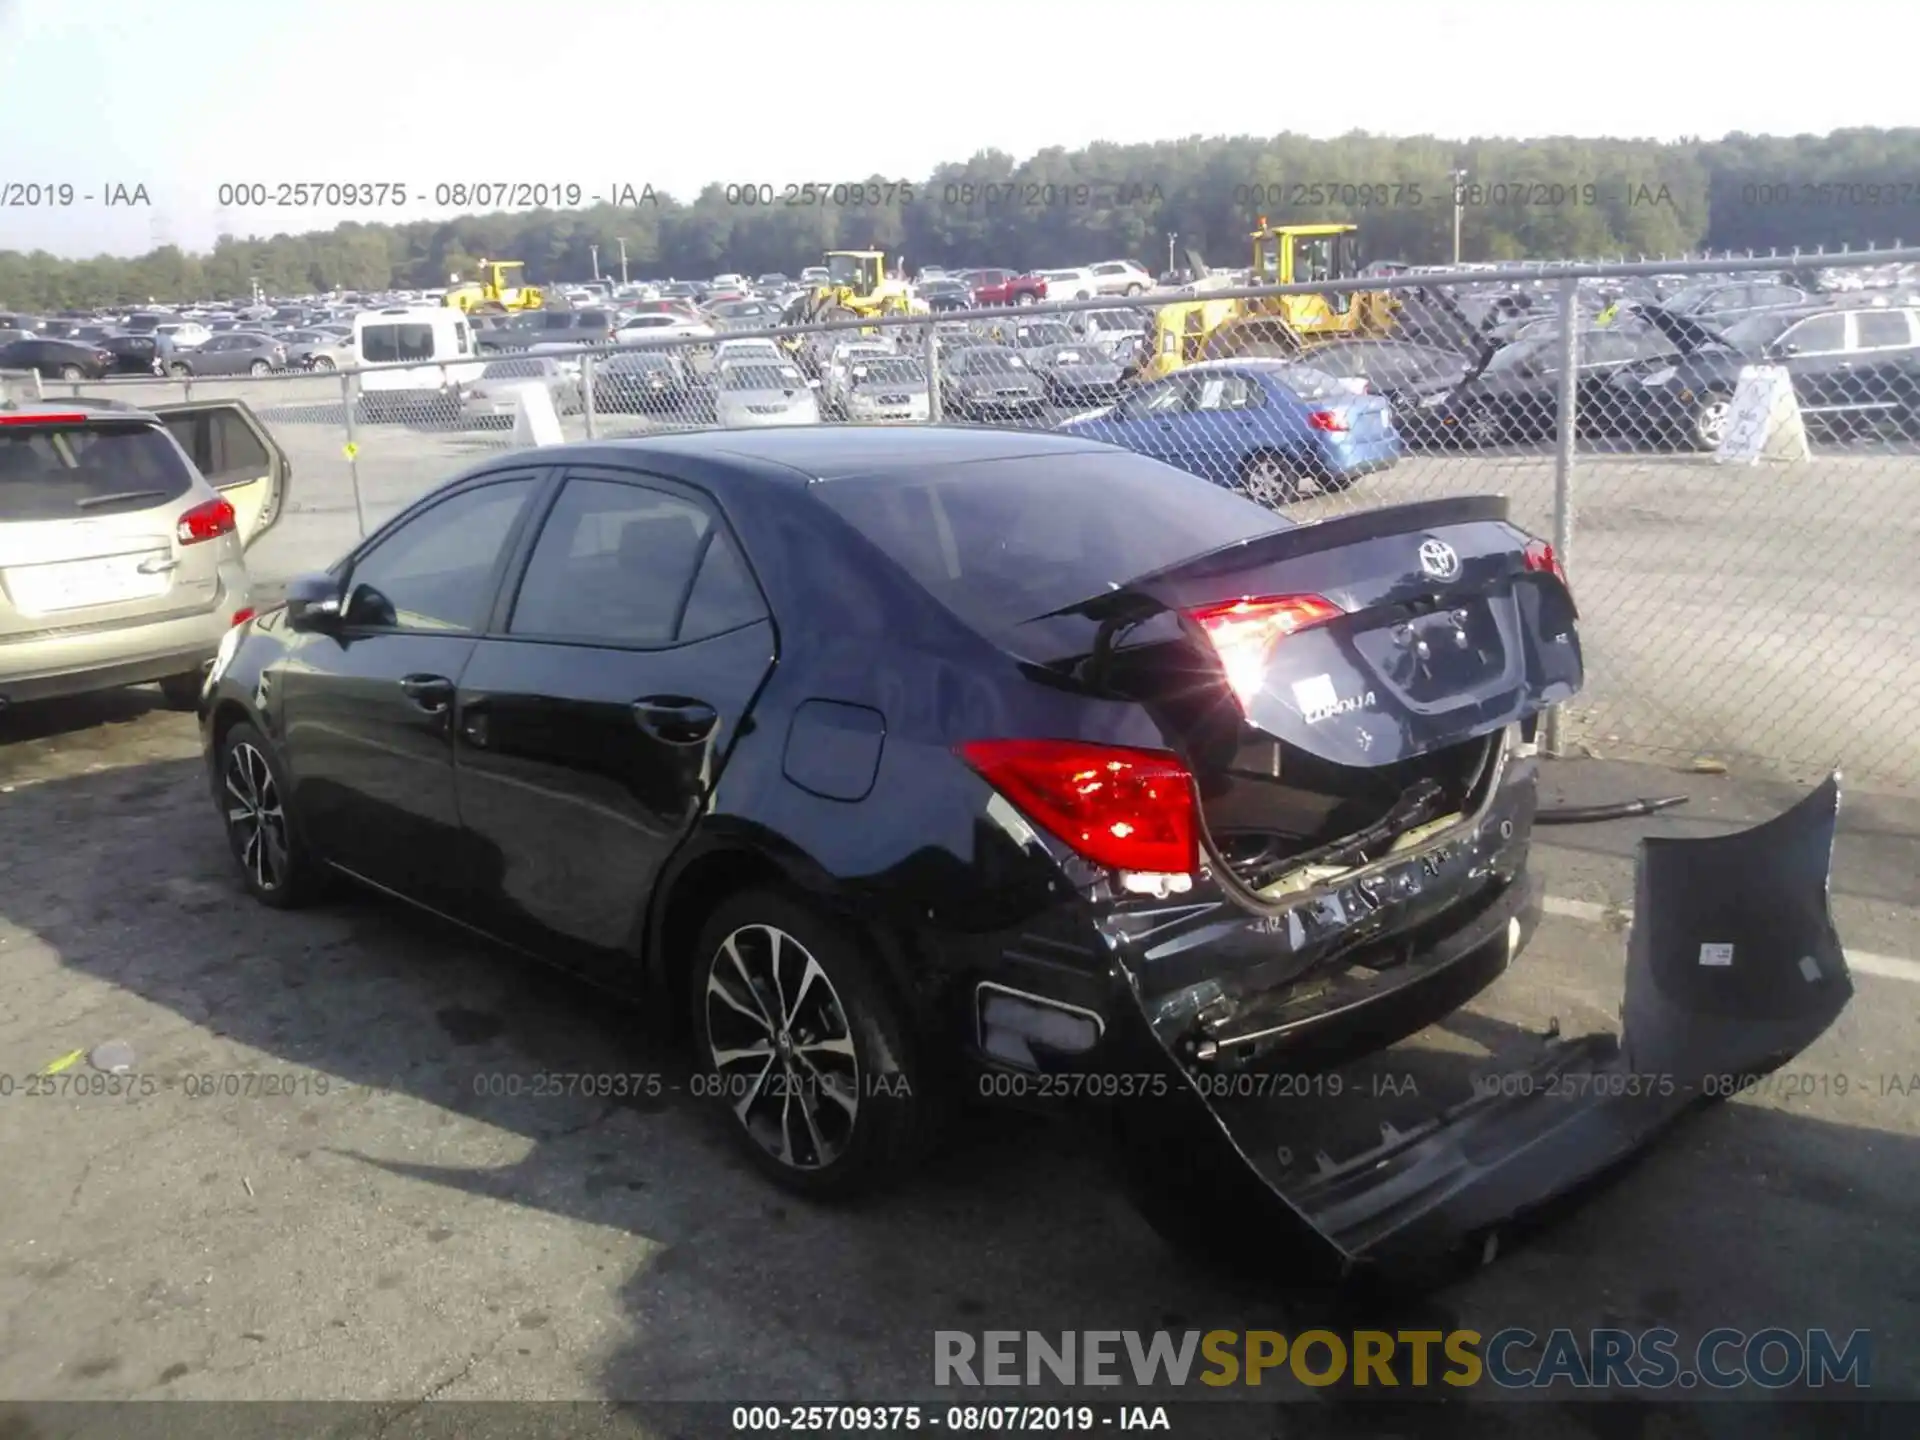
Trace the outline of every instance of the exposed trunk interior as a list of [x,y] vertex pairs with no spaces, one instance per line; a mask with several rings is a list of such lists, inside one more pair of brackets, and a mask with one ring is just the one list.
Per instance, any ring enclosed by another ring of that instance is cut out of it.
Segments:
[[1373,768],[1337,764],[1251,726],[1227,688],[1217,663],[1186,642],[1113,650],[1104,664],[1104,686],[1145,703],[1190,764],[1199,787],[1204,824],[1214,847],[1242,885],[1269,900],[1321,883],[1341,871],[1371,862],[1449,824],[1479,801],[1503,735],[1498,731]]

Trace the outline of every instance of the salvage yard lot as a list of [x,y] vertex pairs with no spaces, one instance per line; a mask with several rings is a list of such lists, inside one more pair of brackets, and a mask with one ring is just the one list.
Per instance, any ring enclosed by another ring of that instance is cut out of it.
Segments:
[[[1671,1324],[1689,1340],[1712,1326],[1871,1329],[1875,1397],[1920,1397],[1920,1259],[1910,1227],[1920,1180],[1920,1095],[1873,1092],[1868,1082],[1920,1070],[1912,1044],[1920,984],[1871,973],[1836,1027],[1789,1068],[1800,1076],[1848,1075],[1851,1090],[1747,1099],[1690,1120],[1617,1182],[1473,1278],[1422,1301],[1343,1313],[1253,1279],[1225,1280],[1174,1255],[1104,1184],[1090,1147],[1042,1121],[968,1125],[903,1192],[844,1211],[781,1195],[756,1176],[686,1097],[674,1054],[643,1037],[639,1019],[526,963],[376,899],[349,894],[312,913],[279,915],[249,903],[232,875],[202,776],[192,722],[129,690],[0,718],[0,1075],[15,1077],[0,1118],[12,1203],[0,1219],[0,1394],[34,1398],[619,1398],[885,1402],[966,1400],[931,1384],[935,1329],[1301,1329],[1310,1325],[1499,1329]],[[1603,917],[1630,900],[1630,846],[1638,833],[1707,834],[1778,810],[1784,793],[1624,766],[1586,764],[1555,771],[1549,790],[1576,802],[1692,790],[1694,804],[1659,820],[1547,832],[1537,864],[1560,906],[1512,973],[1448,1029],[1409,1043],[1467,1064],[1522,1047],[1555,1016],[1569,1035],[1613,1022],[1625,940]],[[1920,933],[1920,818],[1911,804],[1849,794],[1836,870],[1836,911],[1848,946],[1900,958]],[[61,1056],[122,1040],[153,1094],[27,1096],[22,1081]],[[658,1075],[660,1094],[622,1101],[504,1095],[540,1073]],[[1377,1434],[1377,1413],[1341,1411],[1339,1394],[1269,1386],[1262,1394],[1316,1404],[1331,1434]],[[186,1077],[271,1076],[285,1093],[187,1095]],[[1213,1433],[1235,1435],[1272,1419],[1240,1407]]]

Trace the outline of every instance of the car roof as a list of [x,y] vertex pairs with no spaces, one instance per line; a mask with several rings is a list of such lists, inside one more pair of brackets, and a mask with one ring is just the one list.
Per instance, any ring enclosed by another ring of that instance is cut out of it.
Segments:
[[901,427],[798,426],[748,430],[716,429],[569,444],[539,452],[554,463],[630,463],[656,457],[687,477],[702,479],[721,491],[767,482],[807,485],[854,479],[905,479],[924,474],[929,466],[1108,451],[1111,447],[1076,436],[967,427],[927,426]]
[[160,424],[160,416],[129,403],[103,397],[75,397],[63,399],[22,400],[0,403],[0,413],[7,416],[85,414],[92,418],[97,411],[98,418]]

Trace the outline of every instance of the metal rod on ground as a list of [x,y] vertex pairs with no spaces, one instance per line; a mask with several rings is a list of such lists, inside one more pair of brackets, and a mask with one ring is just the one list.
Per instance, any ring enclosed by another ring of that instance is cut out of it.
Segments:
[[[1562,569],[1571,577],[1571,547],[1574,525],[1574,476],[1576,461],[1578,374],[1581,317],[1578,279],[1570,276],[1560,280],[1560,331],[1553,525],[1552,545]],[[1564,753],[1562,706],[1555,705],[1546,712],[1541,735],[1541,753],[1557,757]]]
[[582,357],[581,372],[582,408],[585,438],[589,440],[596,438],[596,417],[594,387],[594,373],[596,356],[590,354]]
[[927,375],[928,395],[928,424],[941,424],[943,419],[942,400],[939,383],[939,355],[938,326],[930,316],[924,328],[924,366]]
[[357,446],[355,416],[356,400],[354,378],[352,372],[341,372],[340,377],[344,431],[346,438],[344,449],[349,463],[350,481],[353,496],[359,536],[365,538],[367,529],[357,464]]

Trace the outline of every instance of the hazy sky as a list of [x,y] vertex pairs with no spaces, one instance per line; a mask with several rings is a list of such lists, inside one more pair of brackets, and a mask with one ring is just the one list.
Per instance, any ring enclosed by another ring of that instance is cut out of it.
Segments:
[[[1846,33],[1848,55],[1868,56],[1875,36],[1910,56],[1920,25],[1908,3],[1842,3],[1807,12],[1719,0],[1388,0],[1286,7],[1269,0],[1196,0],[1174,7],[1128,0],[865,4],[847,0],[643,0],[463,0],[0,0],[0,189],[62,181],[97,199],[64,209],[0,206],[0,249],[137,253],[163,242],[204,250],[223,227],[238,235],[327,228],[347,214],[323,210],[218,210],[222,182],[390,182],[413,191],[410,204],[379,219],[431,219],[434,186],[462,182],[578,183],[588,195],[648,184],[689,198],[707,180],[780,183],[881,174],[911,179],[991,145],[1023,157],[1044,146],[1245,133],[1719,136],[1727,132],[1800,133],[1920,119],[1908,84],[1870,64],[1796,62],[1796,44]],[[152,207],[107,207],[97,198],[114,185],[145,185]]]

